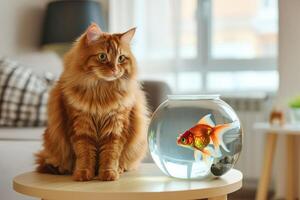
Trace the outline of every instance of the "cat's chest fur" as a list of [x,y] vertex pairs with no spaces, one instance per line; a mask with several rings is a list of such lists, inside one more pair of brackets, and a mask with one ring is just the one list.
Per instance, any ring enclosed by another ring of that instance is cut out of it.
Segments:
[[69,113],[71,122],[74,127],[81,126],[85,123],[91,128],[91,134],[95,136],[100,140],[103,137],[107,136],[111,134],[121,135],[130,117],[130,113],[135,103],[134,96],[129,93],[119,94],[117,92],[113,91],[109,94],[105,96],[101,96],[101,93],[97,93],[97,91],[89,90],[82,91],[74,90],[65,93],[65,100],[69,108]]
[[122,133],[124,126],[126,126],[126,122],[128,122],[130,113],[130,108],[123,107],[116,110],[112,110],[109,112],[101,112],[97,114],[93,115],[90,115],[90,119],[92,120],[93,124],[93,126],[97,135],[101,138],[101,136],[108,135],[112,133],[114,134],[118,134],[118,135]]
[[100,88],[102,87],[91,89],[75,87],[66,91],[66,99],[69,105],[78,111],[84,113],[89,114],[96,118],[100,118],[104,116],[116,114],[123,110],[130,109],[133,107],[135,100],[133,92],[128,91],[124,90],[110,89],[112,90]]

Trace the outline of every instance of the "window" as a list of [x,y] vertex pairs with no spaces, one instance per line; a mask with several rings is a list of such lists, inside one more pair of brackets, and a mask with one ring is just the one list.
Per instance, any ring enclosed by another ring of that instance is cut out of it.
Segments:
[[262,59],[273,58],[276,56],[277,26],[277,12],[275,1],[267,0],[252,1],[240,0],[217,0],[212,3],[211,26],[211,47],[210,56],[214,59]]
[[278,24],[278,15],[277,0],[149,0],[110,0],[110,31],[124,31],[132,26],[138,26],[137,33],[133,42],[133,49],[139,63],[141,78],[146,79],[158,79],[167,81],[176,93],[183,93],[246,91],[276,91],[278,84],[278,76],[276,70]]

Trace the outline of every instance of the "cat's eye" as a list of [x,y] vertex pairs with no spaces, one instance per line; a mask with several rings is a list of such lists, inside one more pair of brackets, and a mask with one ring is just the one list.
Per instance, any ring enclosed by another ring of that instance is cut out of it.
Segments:
[[107,59],[107,55],[104,53],[100,53],[98,56],[99,61],[101,62],[105,62]]
[[118,58],[118,63],[123,63],[125,61],[126,57],[124,55],[120,55]]

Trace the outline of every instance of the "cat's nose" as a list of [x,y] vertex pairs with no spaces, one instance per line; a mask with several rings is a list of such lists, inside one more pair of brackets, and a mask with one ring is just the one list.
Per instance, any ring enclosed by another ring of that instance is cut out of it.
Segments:
[[111,70],[112,74],[116,74],[117,73],[117,69],[116,68],[112,68]]

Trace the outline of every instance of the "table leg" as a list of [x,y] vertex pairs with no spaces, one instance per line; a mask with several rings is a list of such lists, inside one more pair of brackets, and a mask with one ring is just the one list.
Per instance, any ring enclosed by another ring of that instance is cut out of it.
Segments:
[[208,200],[227,200],[227,195],[223,195],[221,196],[208,198]]
[[264,158],[261,176],[259,182],[258,189],[256,195],[256,200],[263,200],[267,199],[267,193],[270,180],[270,178],[272,171],[272,165],[275,151],[277,138],[277,134],[275,133],[268,133],[266,139],[266,144]]
[[286,172],[286,199],[289,200],[294,200],[295,198],[295,183],[294,178],[296,174],[294,173],[296,172],[295,167],[296,163],[295,162],[295,150],[296,152],[295,145],[295,136],[293,135],[286,135],[286,159],[287,157],[286,164],[287,167]]

